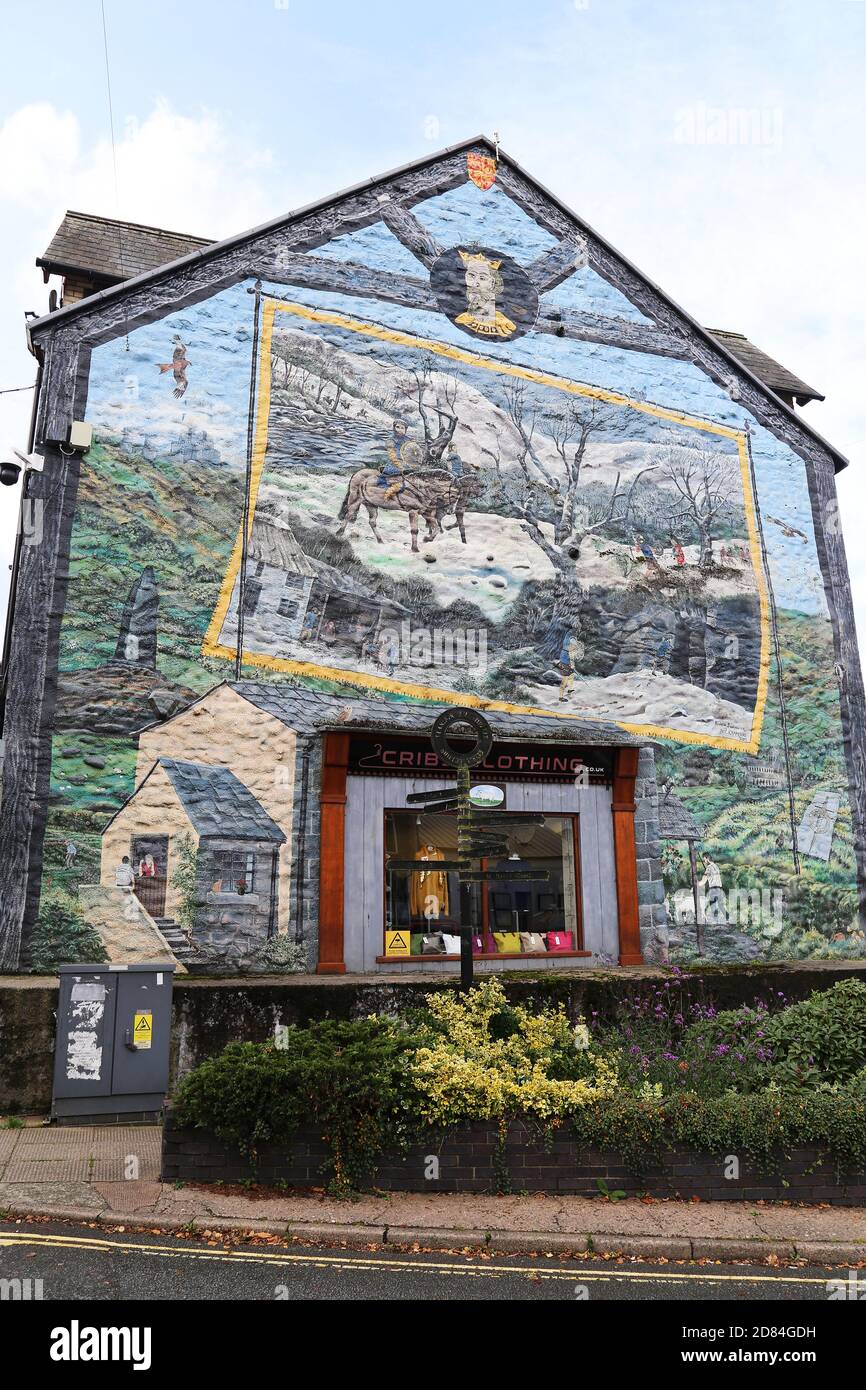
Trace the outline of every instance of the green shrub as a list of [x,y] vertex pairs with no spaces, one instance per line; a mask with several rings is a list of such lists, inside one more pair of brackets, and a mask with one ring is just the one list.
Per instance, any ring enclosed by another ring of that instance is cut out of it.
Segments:
[[221,1055],[200,1065],[183,1080],[176,1096],[177,1118],[181,1124],[204,1127],[253,1156],[263,1142],[287,1143],[301,1123],[317,1123],[330,1146],[334,1189],[343,1192],[374,1171],[376,1161],[385,1150],[403,1148],[417,1130],[409,1063],[418,1041],[390,1020],[375,1017],[356,1021],[323,1020],[305,1028],[289,1027],[284,1051],[271,1044],[233,1043]]
[[[175,1110],[179,1124],[206,1128],[244,1153],[253,1154],[262,1142],[287,1142],[306,1117],[307,1100],[299,1086],[299,1053],[277,1050],[273,1045],[235,1042],[228,1045],[221,1054],[202,1063],[184,1078],[175,1097]],[[291,1040],[298,1030],[289,1030]]]
[[60,964],[101,963],[107,960],[104,944],[98,933],[85,919],[77,900],[60,889],[43,893],[31,944],[31,968],[34,973],[54,973]]
[[866,1065],[866,985],[855,978],[836,982],[829,990],[814,993],[806,1000],[793,1004],[767,1021],[767,1037],[773,1052],[773,1075],[779,1085],[794,1087],[813,1087],[823,1082],[829,1085],[845,1083]]

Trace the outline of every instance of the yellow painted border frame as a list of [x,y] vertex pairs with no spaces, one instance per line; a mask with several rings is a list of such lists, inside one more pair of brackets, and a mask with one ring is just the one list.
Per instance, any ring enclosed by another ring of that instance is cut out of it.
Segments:
[[[244,652],[243,664],[338,682],[347,685],[403,695],[412,699],[473,706],[491,710],[585,722],[612,723],[634,734],[751,753],[758,750],[769,681],[769,602],[759,543],[747,442],[744,432],[600,388],[580,384],[535,369],[489,358],[467,349],[427,339],[327,310],[281,300],[265,299],[263,306],[256,411],[251,472],[248,537],[251,532],[268,443],[271,343],[276,312],[286,312],[311,322],[336,326],[376,339],[413,348],[573,394],[631,408],[645,414],[736,442],[740,464],[749,544],[759,595],[761,638],[758,687],[750,738],[747,742],[658,727],[525,706],[432,687],[412,685],[385,678],[297,661]],[[218,642],[241,561],[243,544],[242,522],[203,644],[203,655],[234,660],[237,651]]]

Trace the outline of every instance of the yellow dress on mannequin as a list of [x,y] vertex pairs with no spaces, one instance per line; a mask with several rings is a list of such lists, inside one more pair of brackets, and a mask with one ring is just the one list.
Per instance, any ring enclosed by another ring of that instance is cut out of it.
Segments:
[[[438,912],[427,919],[434,922],[437,916],[444,916],[448,914],[448,883],[447,874],[432,868],[411,875],[410,898],[410,910],[412,918],[422,918],[432,905],[428,900],[434,897],[438,903]],[[444,860],[445,855],[442,850],[432,845],[424,845],[415,853],[416,860],[435,862]]]

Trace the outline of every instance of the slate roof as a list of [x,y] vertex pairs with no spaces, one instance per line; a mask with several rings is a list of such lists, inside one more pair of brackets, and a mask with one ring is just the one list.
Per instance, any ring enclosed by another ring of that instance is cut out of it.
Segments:
[[686,807],[670,790],[658,798],[659,838],[667,840],[700,840],[703,836],[702,830]]
[[157,761],[166,773],[193,826],[200,836],[233,839],[285,842],[286,836],[243,783],[227,767],[198,764],[162,757]]
[[[454,705],[441,703],[409,703],[404,700],[356,696],[350,689],[343,695],[332,695],[285,683],[242,681],[227,684],[252,704],[301,734],[312,735],[326,730],[343,729],[399,733],[428,732],[436,717]],[[495,735],[501,739],[543,741],[604,746],[638,746],[651,742],[635,736],[613,724],[529,715],[481,709]]]
[[793,396],[801,406],[812,400],[824,401],[825,397],[756,346],[744,335],[729,331],[707,328],[707,332],[723,347],[731,353],[750,371],[775,392]]
[[154,270],[204,247],[214,244],[211,240],[144,225],[68,210],[48,247],[35,263],[47,273],[67,273],[78,271],[108,283],[116,283]]

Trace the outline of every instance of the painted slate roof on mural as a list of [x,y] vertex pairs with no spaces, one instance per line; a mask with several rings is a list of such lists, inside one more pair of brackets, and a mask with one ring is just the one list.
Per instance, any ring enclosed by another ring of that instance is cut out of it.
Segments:
[[35,263],[47,272],[84,271],[105,280],[117,283],[154,270],[202,248],[214,244],[212,240],[149,226],[68,210],[45,252]]
[[285,841],[285,835],[252,794],[227,767],[198,764],[163,757],[157,760],[166,773],[192,824],[200,836],[221,836],[233,839],[265,840],[281,843]]
[[669,840],[701,839],[703,831],[680,799],[669,790],[665,795],[659,796],[658,805],[659,838]]
[[[49,246],[36,263],[47,272],[82,271],[115,284],[161,267],[202,248],[218,245],[214,240],[70,210],[66,213]],[[712,337],[772,390],[792,395],[802,404],[825,397],[750,341],[745,335],[731,331],[706,328]],[[319,250],[319,256],[335,255],[332,245]],[[368,235],[379,229],[364,228],[362,233]]]
[[[328,729],[385,730],[391,732],[428,732],[437,715],[456,706],[442,703],[410,704],[402,701],[354,696],[350,691],[341,697],[290,685],[266,682],[242,681],[227,683],[243,698],[299,733],[312,734]],[[493,711],[483,711],[494,733],[501,737],[601,745],[639,745],[647,743],[615,725]]]

